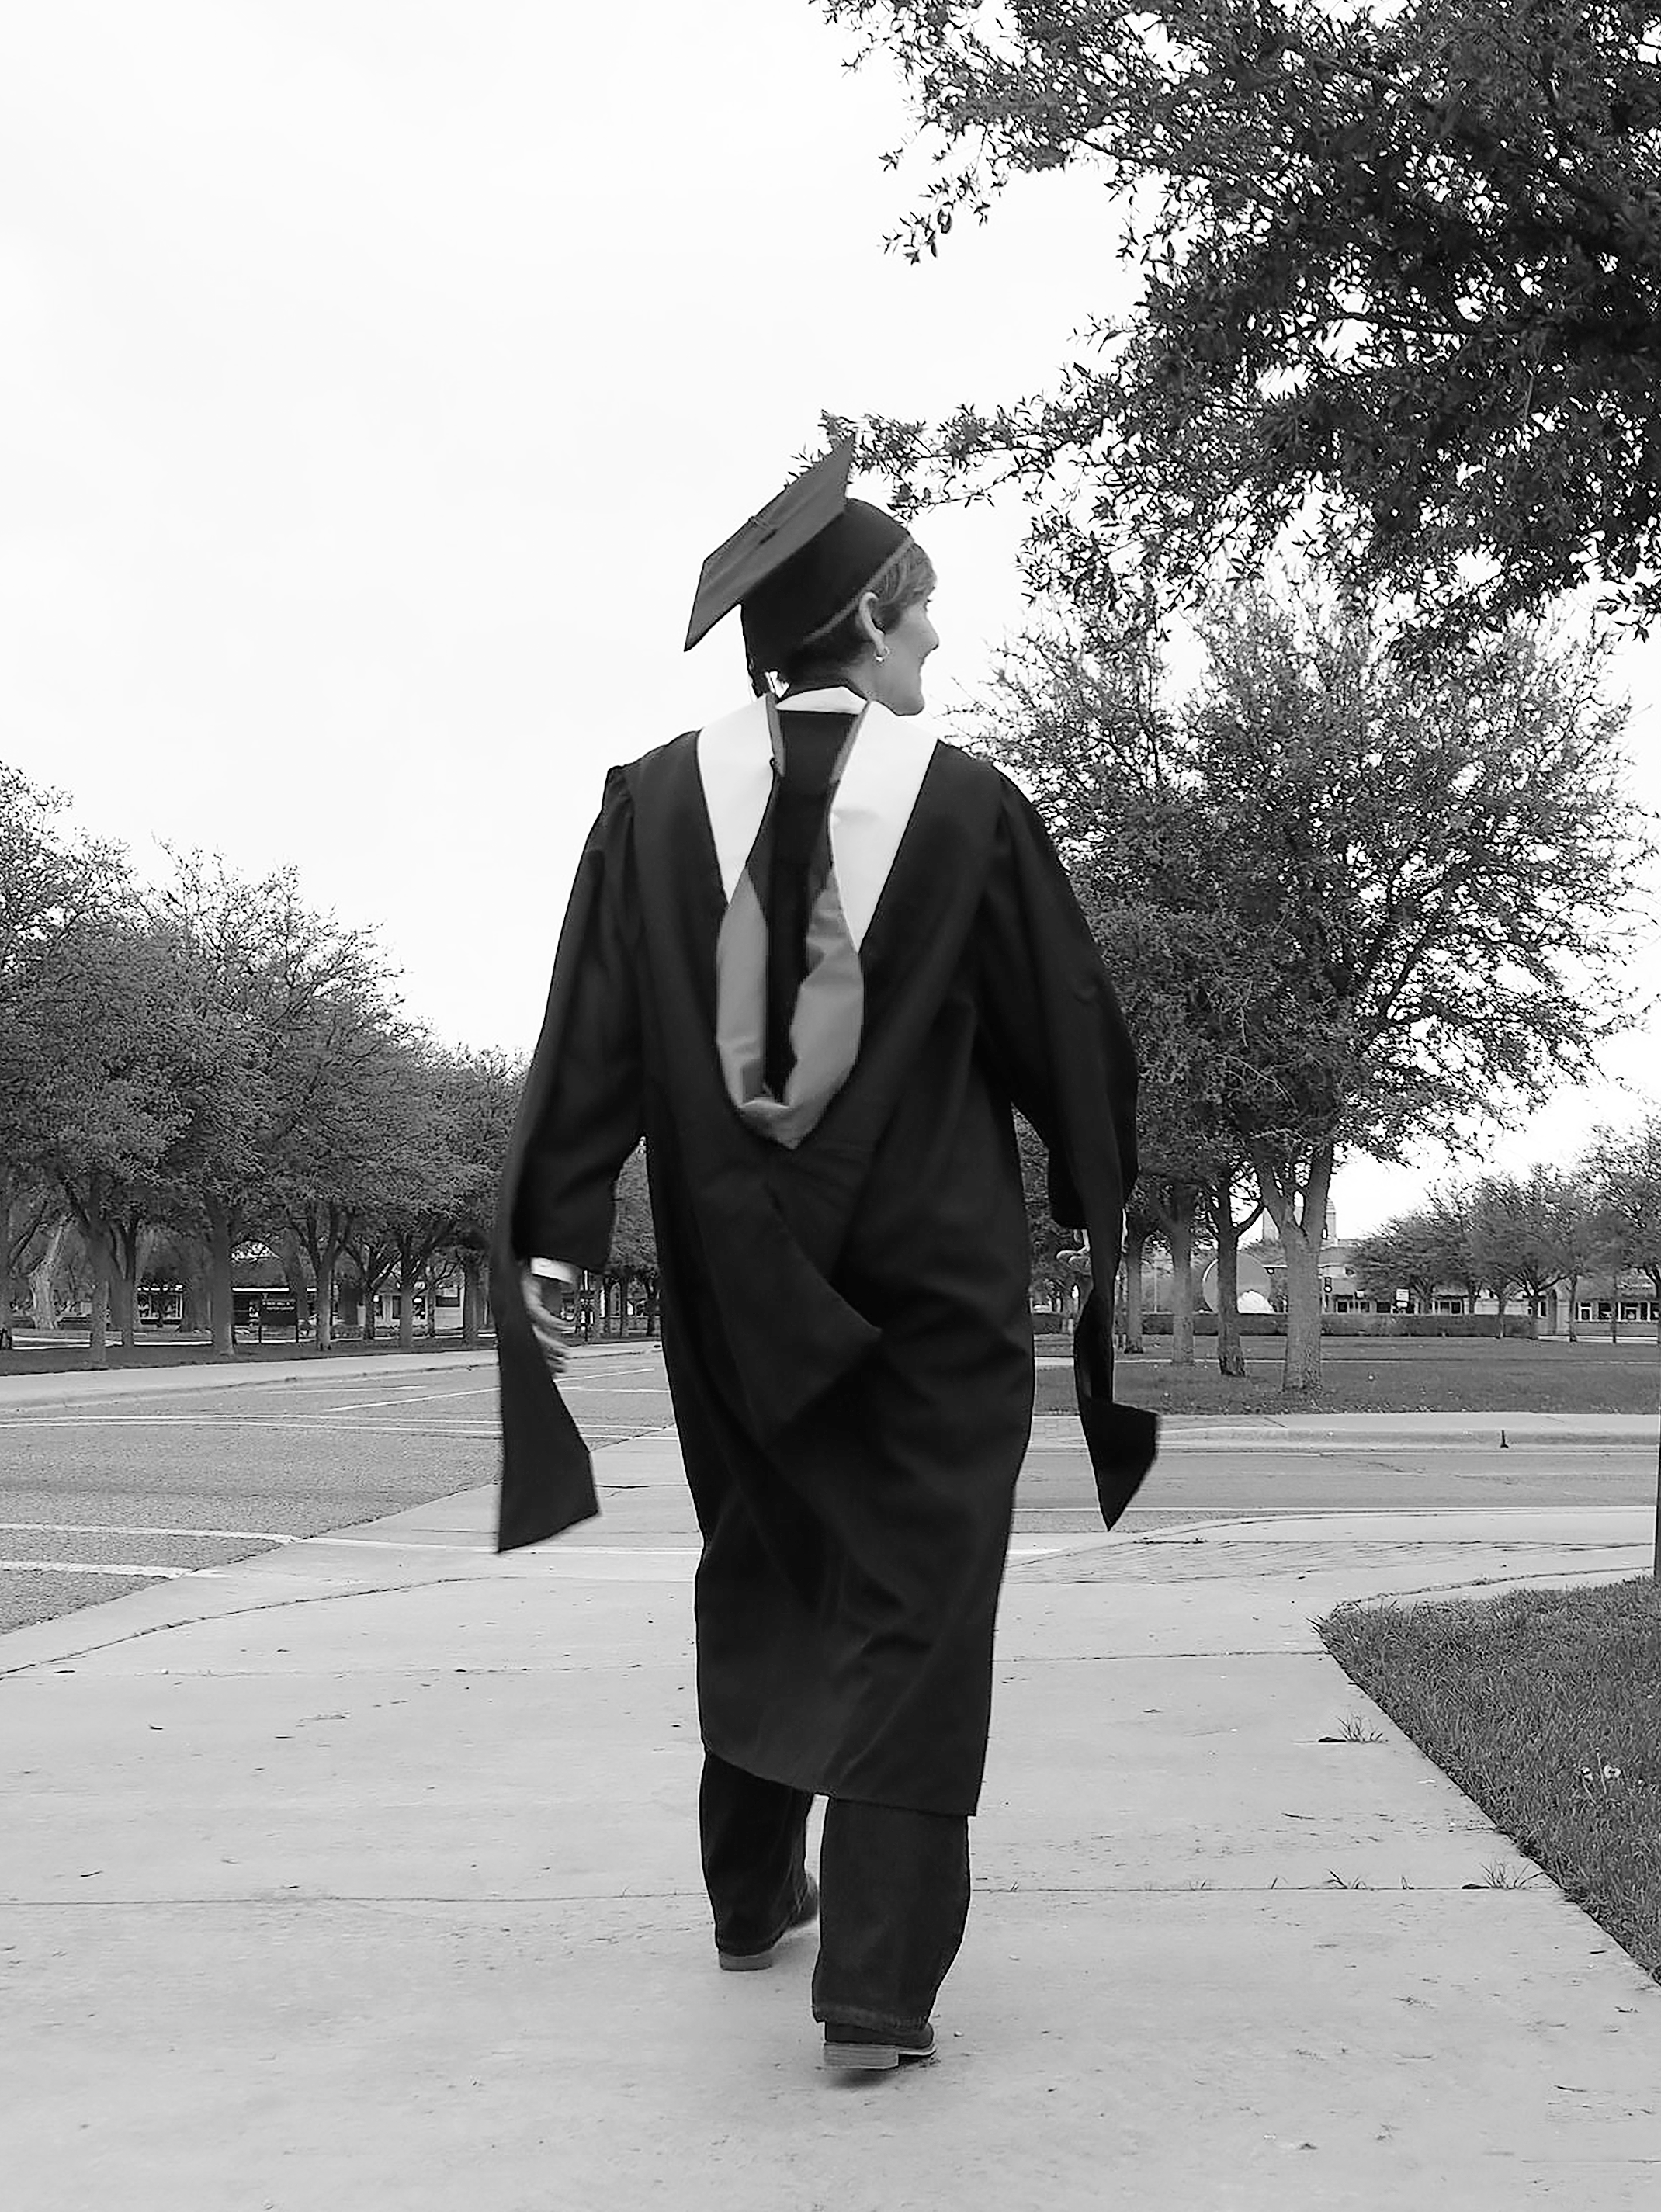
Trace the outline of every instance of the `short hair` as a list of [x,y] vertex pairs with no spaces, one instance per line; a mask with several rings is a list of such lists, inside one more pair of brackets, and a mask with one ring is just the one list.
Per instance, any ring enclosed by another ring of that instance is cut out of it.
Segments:
[[776,672],[787,685],[798,686],[809,680],[842,674],[864,649],[867,641],[857,610],[868,593],[875,598],[874,618],[879,629],[886,632],[909,608],[927,599],[936,587],[936,574],[928,556],[919,544],[908,539],[860,594],[856,605],[824,632],[783,654]]

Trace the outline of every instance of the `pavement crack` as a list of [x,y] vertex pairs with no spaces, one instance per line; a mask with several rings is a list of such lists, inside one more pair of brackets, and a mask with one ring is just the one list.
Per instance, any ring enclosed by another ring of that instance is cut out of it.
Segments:
[[[360,1893],[301,1888],[229,1892],[210,1896],[9,1897],[4,1901],[10,1911],[47,1912],[106,1912],[120,1910],[217,1911],[274,1908],[451,1906],[472,1909],[528,1905],[585,1907],[629,1905],[708,1905],[703,1892],[687,1887],[657,1889],[632,1886],[615,1890],[470,1889],[459,1892]],[[1448,1881],[1334,1886],[1330,1880],[1218,1884],[1202,1877],[1186,1881],[1125,1881],[1067,1884],[976,1879],[971,1893],[983,1901],[1003,1898],[1064,1899],[1189,1898],[1212,1899],[1302,1896],[1411,1899],[1463,1895],[1513,1898],[1561,1895],[1554,1884],[1541,1882],[1512,1887],[1479,1887]]]
[[450,1584],[484,1582],[490,1577],[477,1573],[438,1576],[413,1581],[343,1586],[327,1589],[305,1591],[209,1613],[193,1613],[130,1630],[101,1641],[0,1668],[0,1680],[20,1677],[41,1669],[58,1668],[156,1636],[199,1626],[242,1619],[290,1608],[385,1595],[405,1595]]
[[1117,1663],[1137,1664],[1172,1660],[1260,1659],[1291,1656],[1314,1658],[1329,1656],[1312,1635],[1310,1642],[1246,1647],[1208,1647],[1201,1650],[1050,1653],[999,1652],[996,1660],[1000,1667],[1017,1666],[1025,1667]]

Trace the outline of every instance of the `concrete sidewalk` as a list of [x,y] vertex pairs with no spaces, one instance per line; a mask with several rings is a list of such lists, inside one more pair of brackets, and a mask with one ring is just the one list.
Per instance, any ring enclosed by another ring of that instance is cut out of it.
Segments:
[[[967,1945],[939,2004],[940,2065],[854,2086],[824,2075],[807,2006],[811,1939],[758,1977],[715,1972],[692,1826],[698,1761],[689,1622],[695,1532],[662,1503],[678,1481],[672,1438],[660,1434],[596,1455],[618,1495],[604,1517],[561,1542],[498,1561],[487,1552],[490,1495],[473,1492],[0,1638],[5,1778],[0,2170],[17,2212],[456,2212],[943,2208],[1277,2208],[1277,2212],[1652,2205],[1661,2173],[1661,1990],[1550,1886],[1362,1698],[1319,1645],[1311,1624],[1343,1597],[1547,1578],[1610,1579],[1648,1566],[1646,1509],[1241,1518],[1133,1537],[1022,1539],[1002,1611],[992,1763],[973,1842],[977,1890]],[[1383,1741],[1331,1741],[1357,1713]]]

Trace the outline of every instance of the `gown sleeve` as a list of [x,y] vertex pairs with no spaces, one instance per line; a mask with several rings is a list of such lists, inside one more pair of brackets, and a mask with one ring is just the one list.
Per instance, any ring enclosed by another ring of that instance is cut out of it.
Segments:
[[496,1548],[504,1551],[539,1540],[597,1513],[590,1455],[538,1347],[523,1303],[519,1271],[523,1261],[538,1255],[599,1272],[608,1259],[618,1175],[640,1139],[642,1109],[631,802],[624,770],[609,773],[603,805],[578,866],[559,941],[542,1030],[519,1109],[502,1186],[491,1267],[491,1300],[497,1340],[503,1443]]
[[1058,855],[1031,804],[1005,778],[1001,815],[977,928],[978,991],[983,1035],[990,1061],[1013,1101],[1031,1121],[1048,1152],[1050,1203],[1058,1224],[1086,1231],[1094,1284],[1074,1333],[1074,1371],[1079,1408],[1105,1524],[1112,1527],[1131,1500],[1158,1449],[1153,1415],[1112,1400],[1111,1295],[1122,1249],[1123,1206],[1136,1175],[1136,1063],[1133,1042],[1106,972]]
[[637,988],[637,906],[633,896],[630,809],[622,777],[616,771],[581,861],[559,945],[543,1030],[527,1083],[511,1226],[513,1249],[519,1257],[541,1256],[594,1273],[603,1271],[610,1255],[618,1176],[641,1139],[642,1114],[642,1064]]

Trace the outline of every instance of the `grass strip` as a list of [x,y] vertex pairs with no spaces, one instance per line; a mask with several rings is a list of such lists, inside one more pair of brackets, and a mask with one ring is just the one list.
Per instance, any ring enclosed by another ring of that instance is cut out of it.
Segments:
[[1317,1626],[1324,1644],[1347,1673],[1552,1881],[1661,1982],[1661,1587],[1647,1577],[1586,1588],[1517,1590],[1485,1599],[1345,1604]]
[[[1213,1347],[1199,1346],[1192,1366],[1172,1366],[1168,1346],[1140,1358],[1122,1354],[1115,1362],[1115,1395],[1127,1402],[1164,1413],[1218,1415],[1317,1415],[1341,1412],[1436,1412],[1644,1415],[1652,1421],[1658,1411],[1656,1347],[1651,1345],[1572,1346],[1556,1342],[1336,1339],[1323,1346],[1322,1382],[1312,1395],[1287,1394],[1281,1387],[1283,1350],[1267,1340],[1252,1340],[1247,1348],[1251,1370],[1241,1378],[1220,1375]],[[1070,1367],[1046,1364],[1038,1372],[1038,1412],[1070,1412],[1074,1393]],[[1047,1338],[1040,1347],[1050,1359],[1068,1356],[1066,1343]]]

